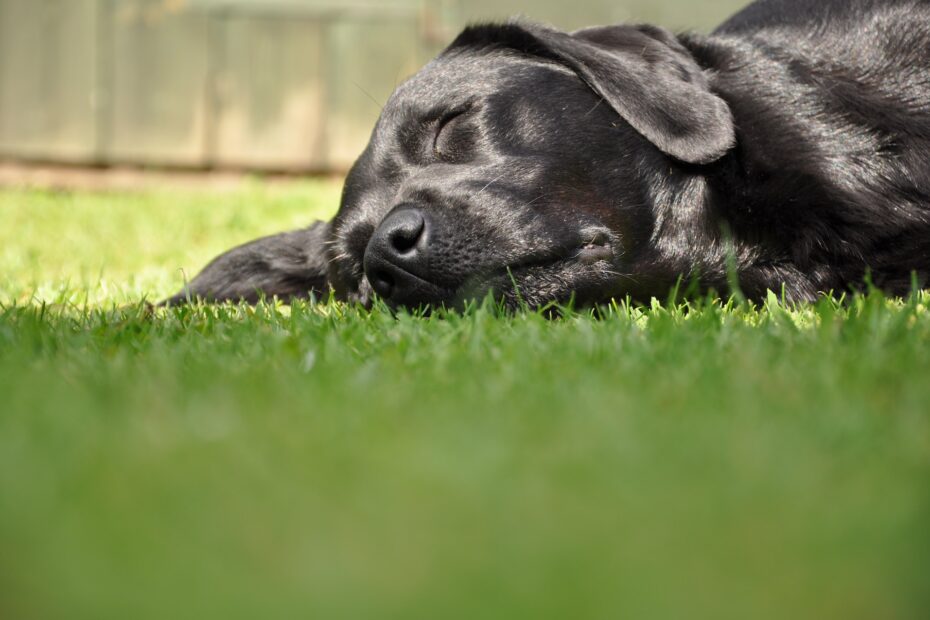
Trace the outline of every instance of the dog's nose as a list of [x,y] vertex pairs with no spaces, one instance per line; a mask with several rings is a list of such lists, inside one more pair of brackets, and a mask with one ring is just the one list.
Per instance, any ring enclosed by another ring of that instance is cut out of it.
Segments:
[[415,303],[419,299],[428,298],[431,286],[419,276],[428,269],[428,254],[429,218],[421,209],[411,205],[398,206],[384,219],[371,237],[364,256],[364,269],[369,282],[377,294],[386,300],[399,304]]

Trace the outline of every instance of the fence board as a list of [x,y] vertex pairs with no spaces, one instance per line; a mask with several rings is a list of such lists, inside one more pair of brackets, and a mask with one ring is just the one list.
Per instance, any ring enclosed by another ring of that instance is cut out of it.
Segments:
[[220,20],[215,80],[216,98],[216,136],[211,159],[220,166],[284,169],[322,169],[325,164],[323,125],[325,90],[322,51],[323,27],[318,21],[306,18],[290,19],[237,15]]
[[183,3],[170,3],[157,0],[121,0],[115,3],[111,16],[112,49],[104,51],[112,60],[112,108],[110,140],[106,147],[110,159],[127,162],[175,165],[206,165],[207,161],[206,126],[208,115],[209,38],[208,15],[201,11],[183,10]]
[[327,53],[328,94],[327,101],[327,128],[328,164],[335,169],[344,169],[352,163],[367,142],[383,106],[398,83],[416,71],[424,59],[420,28],[417,21],[408,19],[396,19],[391,21],[343,20],[333,22],[328,30]]
[[0,0],[0,154],[31,158],[76,161],[93,159],[95,151],[95,106],[96,66],[95,62],[96,4],[95,0]]

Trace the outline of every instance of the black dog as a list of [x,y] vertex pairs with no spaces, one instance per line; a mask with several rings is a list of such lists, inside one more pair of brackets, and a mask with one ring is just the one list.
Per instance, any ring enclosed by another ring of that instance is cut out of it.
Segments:
[[628,295],[641,299],[666,294],[681,278],[724,292],[733,276],[751,299],[782,289],[795,301],[861,286],[866,276],[892,294],[903,294],[930,274],[930,2],[917,0],[759,0],[707,36],[674,34],[653,26],[604,26],[569,34],[528,23],[469,27],[447,50],[391,96],[368,147],[347,178],[341,208],[332,222],[250,243],[215,259],[171,304],[194,297],[215,300],[327,295],[331,286],[339,299],[369,303],[373,291],[393,306],[454,305],[490,293],[512,305],[568,301],[590,304]]

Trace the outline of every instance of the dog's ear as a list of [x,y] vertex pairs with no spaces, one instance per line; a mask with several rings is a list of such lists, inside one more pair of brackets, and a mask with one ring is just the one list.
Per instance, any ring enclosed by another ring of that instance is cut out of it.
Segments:
[[319,222],[309,228],[265,237],[235,248],[215,258],[179,293],[159,305],[181,305],[193,300],[201,300],[209,302],[240,301],[255,303],[260,299],[276,297],[288,301],[295,298],[306,298],[312,293],[317,297],[329,294],[325,245],[329,228],[329,223]]
[[718,160],[735,145],[735,129],[731,112],[726,102],[710,90],[706,76],[689,51],[667,30],[649,26],[616,26],[592,28],[569,34],[535,25],[513,23],[499,26],[475,26],[465,31],[450,48],[471,47],[503,47],[555,61],[571,69],[633,128],[666,154],[687,163],[706,164]]

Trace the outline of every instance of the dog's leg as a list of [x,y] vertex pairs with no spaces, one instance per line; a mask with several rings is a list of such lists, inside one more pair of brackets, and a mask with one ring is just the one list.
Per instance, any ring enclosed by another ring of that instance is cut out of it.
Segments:
[[306,298],[312,293],[317,296],[329,295],[325,243],[329,229],[329,223],[319,222],[308,228],[265,237],[235,248],[217,257],[178,293],[160,304],[175,306],[198,300],[209,302],[240,301],[254,303],[263,298],[277,297],[286,301],[296,298]]

